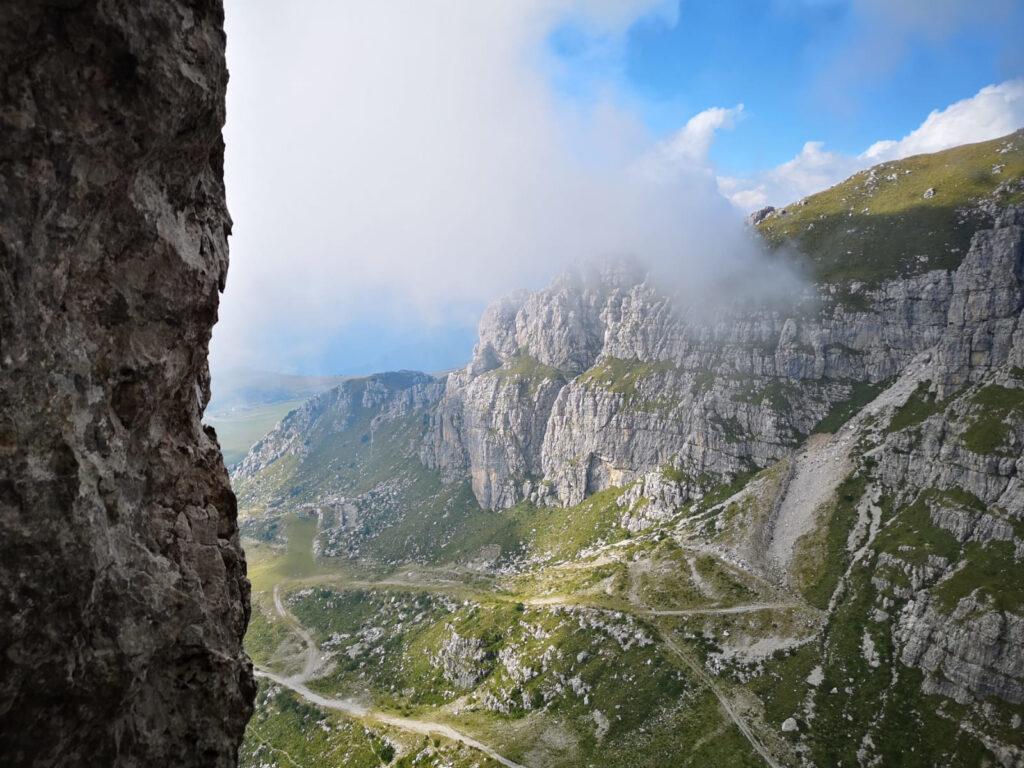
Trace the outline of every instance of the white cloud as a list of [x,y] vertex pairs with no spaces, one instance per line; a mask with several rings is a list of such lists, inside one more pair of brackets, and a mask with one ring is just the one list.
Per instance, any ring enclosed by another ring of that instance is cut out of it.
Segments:
[[994,139],[1012,132],[1024,125],[1024,80],[1014,80],[984,87],[975,96],[956,102],[945,109],[932,111],[919,127],[900,140],[887,140],[876,142],[861,155],[863,159],[874,163],[937,151],[958,145]]
[[719,189],[740,209],[748,211],[770,204],[785,204],[828,187],[859,169],[862,164],[856,159],[825,150],[823,142],[810,141],[805,143],[800,153],[792,159],[774,168],[756,175],[753,179],[719,178]]
[[[703,264],[744,258],[742,216],[715,192],[715,180],[704,170],[651,179],[635,169],[657,146],[635,113],[616,99],[613,86],[597,105],[561,96],[550,84],[554,62],[546,45],[551,31],[571,19],[602,48],[645,13],[671,16],[678,4],[667,0],[522,0],[515,2],[365,2],[232,0],[227,4],[229,83],[226,170],[229,206],[235,223],[228,283],[213,341],[213,364],[300,368],[354,319],[370,316],[415,326],[476,312],[479,305],[514,288],[542,284],[568,263],[631,254],[690,275],[697,291]],[[702,112],[685,127],[677,151],[700,158],[716,130],[739,117],[736,109]],[[302,347],[274,351],[269,338],[302,338]]]
[[708,153],[716,133],[723,128],[732,128],[743,115],[743,103],[731,108],[713,107],[705,110],[690,118],[683,128],[662,145],[661,151],[666,160],[673,162],[706,163]]
[[1010,133],[1024,125],[1024,80],[1013,80],[984,87],[974,96],[957,102],[944,109],[932,111],[919,127],[900,140],[878,140],[860,155],[852,156],[826,150],[823,142],[807,142],[796,157],[776,167],[747,178],[719,177],[719,189],[740,209],[749,211],[765,205],[784,205],[835,184],[859,170],[881,162],[903,158],[916,154],[934,152],[963,144],[988,140]]

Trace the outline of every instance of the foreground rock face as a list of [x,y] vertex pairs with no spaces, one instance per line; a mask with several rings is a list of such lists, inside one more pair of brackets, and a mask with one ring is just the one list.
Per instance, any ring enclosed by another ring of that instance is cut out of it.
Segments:
[[158,0],[140,5],[91,2],[7,4],[0,12],[0,326],[0,642],[4,667],[0,682],[0,761],[5,765],[233,765],[254,695],[252,668],[240,645],[249,616],[247,570],[237,534],[235,501],[214,434],[199,421],[209,395],[207,347],[226,273],[228,219],[222,179],[225,61],[220,0],[185,2]]

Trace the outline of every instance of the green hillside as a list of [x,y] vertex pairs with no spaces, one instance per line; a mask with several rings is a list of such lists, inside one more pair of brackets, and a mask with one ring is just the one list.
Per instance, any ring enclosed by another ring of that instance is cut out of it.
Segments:
[[856,174],[839,184],[772,213],[758,224],[759,230],[774,247],[792,244],[807,260],[813,279],[828,282],[855,280],[871,283],[890,278],[919,274],[936,268],[953,269],[962,261],[975,231],[991,225],[993,202],[999,206],[1024,201],[1024,129],[1003,138],[881,164]]

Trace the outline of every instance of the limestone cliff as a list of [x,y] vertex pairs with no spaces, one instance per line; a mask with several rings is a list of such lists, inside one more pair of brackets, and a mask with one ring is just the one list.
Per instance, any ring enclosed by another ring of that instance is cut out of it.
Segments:
[[[492,310],[483,317],[476,356],[465,372],[451,377],[423,458],[449,475],[468,471],[481,506],[501,509],[526,498],[539,503],[576,504],[593,492],[632,481],[645,473],[671,463],[683,472],[693,493],[755,467],[764,467],[785,455],[835,406],[851,398],[859,388],[890,379],[919,352],[936,344],[945,326],[952,288],[950,274],[942,270],[857,288],[853,298],[830,285],[806,292],[795,307],[726,307],[709,316],[686,314],[641,273],[615,270],[565,278],[521,304],[512,320]],[[576,350],[571,359],[562,349]]]
[[220,0],[117,3],[86,1],[7,3],[0,10],[0,645],[4,659],[0,687],[0,761],[5,765],[233,766],[255,692],[252,668],[240,645],[249,617],[249,587],[236,524],[236,506],[215,435],[199,421],[209,396],[207,348],[227,270],[230,223],[224,200],[222,127],[227,76]]

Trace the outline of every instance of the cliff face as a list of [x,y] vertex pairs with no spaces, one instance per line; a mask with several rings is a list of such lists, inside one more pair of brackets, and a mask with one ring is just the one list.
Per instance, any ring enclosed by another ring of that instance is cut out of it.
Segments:
[[618,270],[564,279],[515,306],[506,302],[483,317],[475,358],[465,372],[449,377],[446,394],[423,454],[424,462],[451,476],[468,471],[481,506],[503,509],[525,498],[537,503],[576,504],[595,491],[626,483],[670,463],[684,475],[688,492],[697,493],[754,467],[764,467],[789,453],[833,407],[851,398],[859,387],[875,385],[894,376],[919,352],[936,344],[944,331],[953,288],[950,272],[940,271],[858,287],[855,295],[836,295],[830,286],[807,292],[796,306],[730,307],[706,316],[686,315],[637,272]]
[[233,765],[255,692],[251,666],[240,645],[249,617],[249,589],[236,524],[236,504],[214,434],[199,421],[209,395],[207,347],[227,269],[228,217],[222,179],[225,66],[222,4],[218,1],[110,3],[80,2],[6,4],[0,12],[0,438],[0,644],[5,662],[0,691],[0,754],[5,765]]

